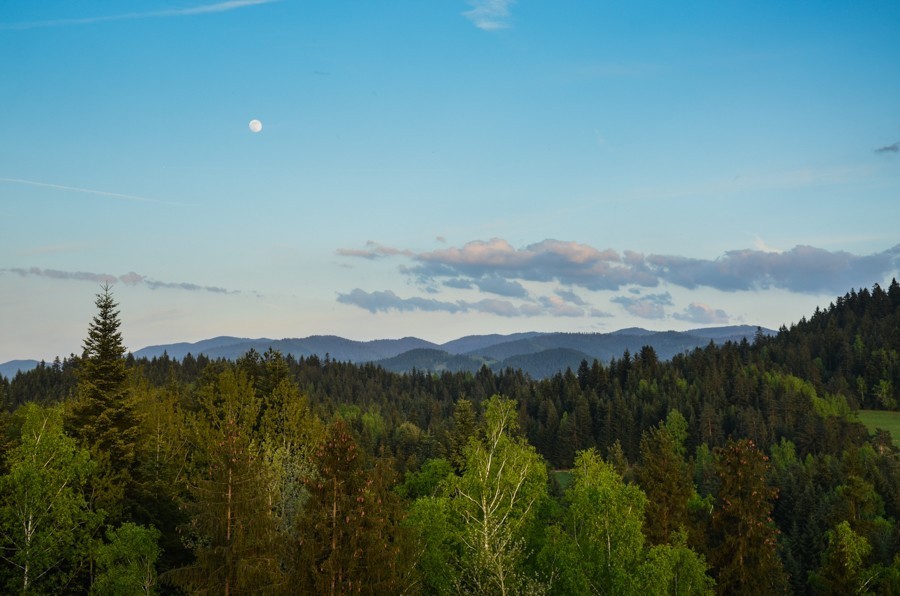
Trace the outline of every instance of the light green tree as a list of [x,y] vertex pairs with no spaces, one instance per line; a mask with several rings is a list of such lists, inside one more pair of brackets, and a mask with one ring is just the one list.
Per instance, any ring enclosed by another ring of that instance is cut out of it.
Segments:
[[[444,465],[446,477],[443,482],[428,481],[434,488],[413,503],[407,524],[417,530],[424,547],[417,564],[422,571],[425,592],[444,594],[453,593],[500,594],[538,593],[545,588],[526,563],[530,553],[527,537],[543,500],[548,499],[546,463],[518,433],[518,415],[515,401],[495,395],[486,402],[484,420],[479,432],[473,433],[470,428],[458,434],[457,445],[464,435],[469,438],[459,453],[460,476],[450,473],[449,466]],[[470,407],[463,404],[460,418],[466,421]]]
[[576,458],[572,484],[566,494],[568,508],[562,526],[552,529],[548,543],[540,558],[553,579],[553,592],[560,594],[611,594],[622,595],[639,594],[708,595],[712,593],[712,581],[707,574],[707,565],[702,557],[687,547],[684,532],[675,532],[672,543],[646,548],[642,529],[647,498],[637,485],[624,483],[620,473],[591,449],[579,453]]
[[92,534],[102,521],[102,514],[91,510],[83,490],[95,467],[86,450],[79,448],[74,440],[63,433],[62,415],[59,408],[44,408],[29,402],[16,413],[21,420],[20,442],[7,456],[8,473],[0,478],[0,533],[3,549],[0,555],[5,563],[4,578],[7,591],[25,594],[53,592],[60,589],[73,577],[88,556]]
[[574,568],[563,569],[562,573],[583,574],[583,580],[576,582],[588,585],[592,593],[628,594],[637,593],[639,587],[637,571],[642,560],[644,540],[642,528],[646,497],[636,485],[625,484],[617,471],[594,450],[590,449],[579,453],[576,458],[572,484],[566,496],[569,502],[566,526],[574,551],[577,564]]
[[540,589],[534,578],[525,574],[523,565],[527,552],[525,537],[528,524],[533,521],[540,500],[547,498],[547,474],[545,462],[526,441],[517,435],[518,417],[515,401],[495,395],[486,402],[482,440],[471,440],[465,449],[465,469],[453,486],[452,506],[459,520],[463,522],[460,589],[477,593],[511,594]]
[[848,521],[842,521],[833,529],[826,532],[827,547],[822,556],[822,564],[818,571],[810,574],[810,583],[822,592],[830,594],[861,594],[870,593],[869,585],[876,575],[871,569],[867,570],[862,567],[871,551],[871,546],[866,538],[854,532]]
[[160,553],[158,542],[161,533],[154,528],[147,528],[127,521],[119,528],[107,530],[107,542],[98,547],[95,554],[95,560],[97,567],[97,577],[91,589],[91,593],[107,596],[130,596],[136,594],[154,594],[157,581],[156,563]]
[[308,497],[304,483],[316,473],[315,451],[324,434],[324,426],[310,409],[307,399],[301,395],[295,382],[283,377],[277,384],[264,401],[265,406],[261,424],[262,444],[261,452],[266,474],[265,488],[270,507],[279,531],[283,534],[290,535],[296,530],[297,517]]

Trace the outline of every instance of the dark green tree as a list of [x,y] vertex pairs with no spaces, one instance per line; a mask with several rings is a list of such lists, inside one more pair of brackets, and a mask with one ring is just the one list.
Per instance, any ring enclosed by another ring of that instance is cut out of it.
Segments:
[[78,372],[78,386],[76,398],[69,405],[66,417],[66,431],[78,440],[80,445],[89,449],[99,468],[94,488],[97,505],[107,511],[113,519],[123,518],[134,501],[134,473],[136,465],[136,452],[139,434],[139,421],[134,400],[129,387],[119,314],[109,286],[105,284],[95,303],[98,310],[89,327]]
[[295,544],[293,560],[288,565],[293,575],[292,585],[299,593],[320,594],[386,594],[407,592],[414,581],[411,534],[401,525],[402,511],[398,495],[389,488],[393,475],[380,461],[370,467],[365,453],[359,447],[345,421],[338,419],[328,427],[316,454],[319,465],[318,476],[308,480],[309,499],[299,521],[299,544]]
[[187,533],[192,543],[196,559],[195,564],[171,571],[167,578],[192,593],[270,593],[282,588],[283,578],[279,564],[276,522],[266,490],[267,473],[261,448],[254,436],[254,428],[259,418],[260,404],[247,376],[242,370],[229,367],[201,389],[198,398],[199,409],[189,422],[188,431],[193,447],[191,463],[193,469],[189,479],[190,500],[184,505],[191,517]]
[[710,558],[717,575],[717,591],[722,594],[772,594],[785,592],[787,587],[783,566],[777,554],[777,539],[778,531],[770,517],[777,491],[769,487],[766,479],[769,468],[768,459],[749,439],[729,441],[727,445],[715,450],[715,469],[720,484],[712,519],[713,547]]
[[449,445],[450,449],[449,460],[451,464],[457,472],[461,472],[465,465],[466,457],[464,452],[470,438],[474,436],[477,429],[476,413],[472,402],[467,399],[461,399],[456,402],[453,418],[453,425],[449,437]]
[[641,463],[636,470],[637,481],[649,499],[645,510],[646,522],[644,526],[645,534],[651,544],[663,544],[669,541],[674,531],[686,526],[688,522],[688,503],[694,491],[690,468],[679,453],[679,444],[667,426],[661,425],[644,432],[640,443]]

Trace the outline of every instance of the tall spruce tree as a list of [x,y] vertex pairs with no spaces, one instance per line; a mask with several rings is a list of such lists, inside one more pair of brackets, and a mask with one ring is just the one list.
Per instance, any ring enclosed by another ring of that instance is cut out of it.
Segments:
[[721,594],[774,594],[787,592],[787,580],[782,563],[777,554],[777,540],[778,530],[770,516],[777,490],[768,486],[766,478],[769,470],[768,458],[748,439],[729,441],[727,445],[715,449],[715,467],[719,482],[716,508],[712,517],[712,529],[716,544],[709,557],[717,572],[717,592]]
[[66,432],[77,439],[82,446],[90,450],[93,459],[99,463],[98,478],[94,487],[98,505],[107,510],[113,519],[120,518],[128,507],[134,484],[135,452],[139,434],[138,419],[133,398],[129,390],[128,377],[124,356],[126,350],[123,344],[119,314],[109,286],[104,285],[95,302],[98,311],[89,327],[87,336],[83,344],[83,352],[78,377],[78,388],[75,400],[68,405],[66,420]]

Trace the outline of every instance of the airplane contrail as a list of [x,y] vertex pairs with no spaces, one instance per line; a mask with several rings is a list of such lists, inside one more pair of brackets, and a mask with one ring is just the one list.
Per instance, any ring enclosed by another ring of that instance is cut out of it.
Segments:
[[184,16],[224,12],[244,7],[275,2],[280,0],[227,0],[221,2],[188,8],[141,12],[126,13],[115,15],[38,21],[17,23],[0,23],[0,30],[22,30],[38,28],[91,24],[101,22],[175,16]]
[[23,179],[0,177],[0,182],[6,182],[71,191],[136,201],[160,204],[177,205],[184,205],[184,203],[178,203],[151,198],[119,193],[55,184]]

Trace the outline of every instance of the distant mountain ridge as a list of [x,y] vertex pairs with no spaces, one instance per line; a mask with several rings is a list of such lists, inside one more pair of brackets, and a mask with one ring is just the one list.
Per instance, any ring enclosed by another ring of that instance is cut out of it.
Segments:
[[0,376],[11,379],[19,372],[27,372],[35,368],[39,365],[39,361],[35,360],[13,360],[0,365]]
[[[660,359],[666,360],[676,355],[713,342],[752,340],[758,331],[756,326],[743,325],[695,329],[683,332],[669,331],[656,332],[640,328],[631,328],[609,333],[552,333],[528,332],[505,335],[497,334],[465,336],[439,345],[414,337],[375,340],[362,342],[329,335],[323,335],[275,340],[266,338],[253,339],[224,336],[197,342],[150,346],[134,352],[136,358],[155,358],[166,354],[171,358],[182,359],[188,354],[235,360],[253,349],[261,354],[270,348],[295,357],[316,356],[357,363],[373,362],[395,372],[422,371],[475,371],[485,365],[497,369],[509,367],[521,369],[536,377],[542,377],[568,367],[576,368],[583,359],[607,361],[622,356],[626,350],[634,353],[646,345],[652,346]],[[772,329],[762,329],[763,334],[776,334]]]
[[[440,344],[413,337],[357,341],[331,335],[316,335],[303,338],[257,339],[222,336],[191,343],[187,342],[150,346],[134,351],[134,357],[151,359],[165,355],[180,361],[189,354],[216,359],[236,360],[252,349],[262,354],[270,348],[298,358],[316,355],[321,358],[358,363],[374,362],[394,372],[425,371],[476,371],[485,365],[496,370],[507,368],[521,369],[535,378],[541,378],[569,368],[577,368],[581,361],[597,359],[606,362],[614,358],[621,358],[626,349],[633,354],[646,345],[652,346],[660,359],[667,360],[678,354],[713,343],[721,344],[730,341],[753,340],[758,330],[757,326],[742,325],[720,327],[700,328],[682,332],[670,331],[657,332],[635,327],[608,333],[553,333],[531,332],[466,336]],[[0,365],[0,375],[11,379],[18,371],[27,372],[39,364],[34,360],[15,360]],[[774,335],[777,331],[761,328],[763,334]]]

